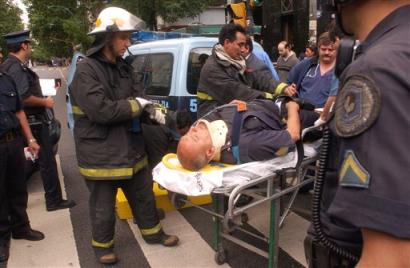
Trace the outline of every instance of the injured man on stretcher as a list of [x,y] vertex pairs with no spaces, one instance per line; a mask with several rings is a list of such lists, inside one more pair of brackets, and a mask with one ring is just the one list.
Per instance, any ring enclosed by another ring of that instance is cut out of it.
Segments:
[[276,102],[269,100],[254,100],[247,103],[239,102],[234,105],[224,105],[212,111],[196,122],[180,140],[177,150],[177,157],[183,168],[192,171],[198,171],[211,161],[215,161],[228,164],[240,164],[255,161],[262,161],[285,155],[294,149],[296,141],[300,139],[301,128],[311,127],[320,114],[313,111],[301,109],[300,104],[292,100],[288,101]]

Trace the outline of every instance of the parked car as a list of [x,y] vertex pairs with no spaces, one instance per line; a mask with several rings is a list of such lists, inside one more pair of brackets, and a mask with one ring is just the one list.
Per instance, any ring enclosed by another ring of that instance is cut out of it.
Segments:
[[[140,43],[130,46],[124,57],[134,68],[133,77],[135,81],[143,84],[144,92],[152,101],[159,103],[171,110],[176,111],[186,111],[190,112],[193,119],[196,119],[197,105],[196,93],[201,70],[207,58],[211,55],[213,46],[218,42],[218,38],[204,37],[190,37],[186,38],[182,38],[162,40]],[[70,87],[79,57],[85,57],[79,52],[74,55],[69,71],[67,97],[68,125],[71,130],[74,124],[72,113],[70,98]],[[260,45],[254,42],[254,47],[262,49]]]

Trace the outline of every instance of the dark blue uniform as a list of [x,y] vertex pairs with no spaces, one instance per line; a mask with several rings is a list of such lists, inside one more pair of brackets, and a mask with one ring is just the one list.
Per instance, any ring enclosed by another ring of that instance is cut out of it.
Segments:
[[0,261],[5,261],[8,257],[8,249],[11,232],[25,232],[30,229],[28,216],[26,212],[28,197],[24,175],[24,164],[23,141],[21,135],[19,119],[14,114],[22,109],[21,101],[12,78],[0,72]]
[[361,256],[362,244],[361,228],[372,229],[402,239],[410,239],[410,183],[409,179],[410,169],[409,145],[410,127],[409,105],[410,101],[410,19],[410,6],[405,6],[394,11],[374,28],[363,43],[358,47],[356,60],[347,67],[341,78],[341,85],[336,104],[335,115],[331,123],[331,128],[334,135],[331,156],[325,184],[321,216],[325,231],[335,243]]
[[[243,112],[238,144],[239,148],[239,159],[241,163],[256,161],[268,160],[278,156],[281,156],[294,149],[295,144],[282,121],[282,113],[277,105],[272,100],[252,100],[247,105],[247,110]],[[226,145],[221,148],[221,157],[220,162],[231,164],[237,163],[232,151],[234,126],[235,122],[234,118],[236,113],[236,106],[229,106],[225,107],[221,106],[202,118],[211,122],[217,120],[223,120],[227,125],[228,129]],[[301,110],[300,115],[303,127],[311,126],[318,117],[318,114],[314,112]]]
[[[44,107],[30,107],[26,106],[24,109],[30,122],[35,122],[31,127],[34,136],[37,140],[41,148],[39,155],[39,161],[40,171],[45,193],[46,206],[49,208],[57,205],[62,202],[62,193],[55,159],[52,146],[50,139],[49,128],[45,118],[46,112]],[[9,56],[3,64],[3,67],[11,77],[12,76],[17,86],[19,93],[23,100],[31,96],[39,97],[43,97],[39,81],[37,74],[20,62],[20,60],[13,56]]]

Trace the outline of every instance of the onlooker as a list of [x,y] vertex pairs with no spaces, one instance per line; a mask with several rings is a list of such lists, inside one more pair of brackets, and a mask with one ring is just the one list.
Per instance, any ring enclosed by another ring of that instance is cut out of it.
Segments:
[[301,62],[290,71],[288,78],[288,83],[295,83],[298,97],[306,100],[313,104],[317,108],[321,108],[324,106],[330,91],[336,59],[336,49],[335,44],[331,39],[328,32],[324,32],[319,38],[318,42],[319,52],[319,56],[306,59]]
[[47,122],[48,114],[46,108],[52,109],[54,105],[54,101],[52,97],[44,98],[42,93],[38,75],[25,65],[30,58],[32,50],[31,48],[30,31],[25,31],[10,33],[4,36],[6,40],[9,56],[2,65],[4,69],[14,80],[20,95],[23,100],[24,108],[28,118],[36,123],[32,129],[34,136],[38,141],[42,149],[39,154],[39,163],[41,176],[45,193],[46,207],[47,211],[52,211],[74,207],[76,202],[68,200],[63,199],[56,161],[50,139],[49,126]]
[[[273,77],[271,72],[266,64],[257,57],[253,52],[253,47],[254,48],[252,40],[248,35],[246,41],[245,49],[243,51],[242,55],[245,59],[246,63],[247,71],[258,78],[258,82],[263,83],[263,88],[282,88],[288,86],[284,83],[281,83]],[[286,89],[282,93],[286,93]]]
[[24,166],[23,141],[21,134],[24,134],[30,151],[33,155],[37,155],[39,151],[39,146],[33,136],[27,121],[18,92],[13,79],[0,70],[0,174],[0,262],[1,266],[8,260],[11,236],[15,239],[25,239],[35,241],[44,239],[44,234],[31,228],[27,212],[27,206],[28,196],[23,166]]
[[299,60],[294,52],[293,50],[292,52],[291,46],[288,42],[284,41],[281,41],[278,45],[278,51],[280,56],[278,58],[276,67],[278,71],[279,79],[282,82],[286,82],[289,71],[297,64],[299,63]]
[[219,36],[219,43],[215,45],[211,55],[206,62],[201,72],[197,93],[198,103],[198,115],[201,116],[216,107],[220,105],[228,103],[235,99],[240,100],[249,100],[261,98],[273,98],[273,94],[280,93],[285,89],[285,84],[280,84],[275,88],[265,88],[259,79],[251,73],[246,72],[246,64],[245,60],[242,56],[246,43],[246,31],[241,25],[229,24],[222,27]]
[[271,73],[274,80],[278,80],[279,82],[279,77],[277,72],[274,67],[272,62],[268,54],[261,47],[257,46],[255,46],[252,51],[254,55],[264,63],[269,69]]
[[312,43],[308,43],[308,45],[306,46],[304,54],[305,58],[311,58],[317,56],[317,48],[316,44]]

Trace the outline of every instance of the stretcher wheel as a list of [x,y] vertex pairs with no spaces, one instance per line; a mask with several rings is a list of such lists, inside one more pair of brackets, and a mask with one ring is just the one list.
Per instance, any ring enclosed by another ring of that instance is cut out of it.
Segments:
[[219,248],[215,253],[215,262],[219,265],[221,265],[227,262],[227,251],[225,249],[221,248]]
[[170,192],[170,194],[169,198],[172,204],[176,209],[180,209],[181,208],[185,205],[185,201],[187,198],[187,196],[172,192]]

